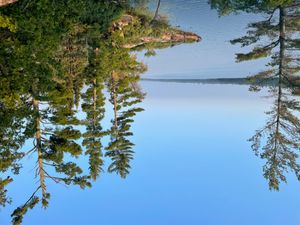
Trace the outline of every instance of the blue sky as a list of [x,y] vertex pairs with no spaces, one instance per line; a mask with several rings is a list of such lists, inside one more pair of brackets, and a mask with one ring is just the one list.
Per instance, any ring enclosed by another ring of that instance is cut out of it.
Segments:
[[200,43],[177,46],[169,49],[157,50],[157,56],[149,58],[142,57],[142,54],[139,55],[145,63],[149,65],[149,71],[143,76],[149,78],[208,78],[231,77],[243,77],[248,76],[263,69],[266,61],[262,60],[236,64],[235,61],[235,54],[241,52],[247,51],[247,49],[242,49],[238,46],[233,46],[228,41],[245,35],[247,23],[259,20],[262,16],[251,14],[230,15],[220,18],[215,10],[211,10],[209,5],[204,1],[188,0],[184,1],[180,0],[163,0],[162,4],[161,14],[167,14],[172,25],[179,26],[184,30],[194,32],[200,35],[203,39]]
[[[149,82],[142,82],[143,91],[147,92],[147,97],[142,105],[146,109],[136,117],[133,127],[134,136],[132,140],[135,144],[135,158],[132,163],[132,170],[126,181],[115,175],[104,173],[92,188],[83,191],[76,187],[66,188],[48,181],[48,188],[52,195],[49,207],[46,211],[38,207],[28,213],[25,218],[24,225],[33,225],[37,224],[50,225],[54,224],[61,225],[71,224],[76,225],[88,224],[93,225],[103,224],[108,225],[164,225],[168,224],[177,225],[189,224],[194,225],[204,224],[209,225],[280,225],[284,224],[298,225],[300,221],[300,216],[298,212],[300,197],[299,184],[293,175],[288,175],[288,185],[282,184],[280,192],[270,192],[266,181],[262,175],[263,161],[254,155],[247,140],[254,134],[255,130],[263,126],[266,119],[264,112],[270,108],[270,99],[261,98],[265,93],[249,93],[247,86],[223,85],[203,85]],[[27,198],[34,189],[33,170],[35,158],[33,157],[24,168],[22,174],[16,178],[16,182],[10,185],[9,194],[15,198],[14,206],[19,204]],[[0,215],[0,224],[8,224],[12,207],[6,207]]]

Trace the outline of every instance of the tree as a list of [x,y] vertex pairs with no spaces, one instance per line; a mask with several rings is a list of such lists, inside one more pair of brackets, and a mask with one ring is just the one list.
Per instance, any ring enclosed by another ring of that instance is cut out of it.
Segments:
[[[12,171],[12,177],[0,178],[0,204],[4,206],[12,201],[7,195],[7,187],[21,170],[23,157],[30,155],[36,158],[34,165],[36,169],[37,184],[26,202],[15,209],[12,214],[12,224],[21,224],[26,213],[40,203],[44,208],[48,207],[51,195],[47,187],[49,182],[61,183],[65,185],[76,185],[82,188],[91,187],[91,179],[95,180],[100,174],[104,165],[104,155],[112,160],[107,171],[117,173],[124,178],[128,175],[131,161],[134,156],[131,126],[137,113],[144,110],[136,105],[142,102],[144,95],[138,85],[141,73],[145,71],[145,66],[139,62],[130,50],[123,48],[125,43],[147,33],[158,34],[168,25],[164,22],[159,29],[153,30],[150,25],[151,19],[137,16],[135,23],[122,30],[113,30],[112,23],[120,17],[125,10],[132,11],[128,6],[129,1],[119,1],[97,0],[79,1],[70,0],[64,1],[35,0],[31,1],[19,1],[14,4],[0,9],[0,157],[0,171],[4,173]],[[104,130],[101,124],[105,111],[105,87],[109,94],[109,100],[114,110],[112,124],[109,130]],[[78,160],[88,158],[89,170],[85,171],[80,166]],[[32,149],[24,149],[24,142],[29,139],[33,140]],[[102,137],[109,135],[111,140],[106,147],[102,145]],[[84,118],[77,116],[80,108],[84,113]]]
[[[254,136],[250,140],[252,143],[252,148],[258,156],[267,161],[264,167],[264,177],[268,180],[270,189],[279,190],[280,181],[286,182],[285,172],[290,170],[295,173],[298,180],[300,180],[300,166],[297,161],[298,154],[295,150],[299,149],[300,145],[300,120],[295,113],[300,110],[300,103],[289,96],[290,89],[286,86],[287,84],[281,75],[276,86],[272,87],[272,97],[275,97],[274,104],[271,110],[267,112],[268,118],[265,126],[261,129],[257,130]],[[262,146],[260,145],[266,143]]]
[[86,126],[86,131],[83,135],[84,139],[82,144],[87,148],[85,154],[89,156],[89,165],[90,175],[95,181],[102,170],[102,167],[104,163],[102,157],[103,157],[102,148],[103,148],[101,140],[107,133],[101,126],[101,122],[104,117],[105,109],[105,98],[103,92],[104,86],[104,82],[103,77],[101,71],[99,67],[99,55],[97,50],[90,52],[90,57],[89,65],[90,65],[85,73],[86,75],[86,84],[88,87],[82,95],[83,101],[82,106],[82,110],[87,114],[82,124]]
[[6,192],[7,194],[6,186],[13,181],[11,177],[6,177],[8,178],[2,179],[0,177],[0,205],[4,207],[5,207],[6,204],[11,202],[11,199],[7,197]]
[[272,12],[273,10],[279,6],[293,5],[297,4],[297,0],[209,0],[209,4],[211,5],[212,9],[214,9],[218,10],[219,14],[222,15],[227,15],[225,14],[244,12],[253,13]]
[[267,161],[264,167],[264,176],[269,182],[270,189],[278,190],[281,181],[286,181],[285,172],[289,170],[293,171],[300,181],[299,171],[300,167],[297,162],[298,154],[296,151],[299,147],[300,142],[300,122],[295,113],[299,109],[299,103],[294,99],[289,97],[296,89],[300,68],[298,54],[300,49],[295,47],[298,41],[295,37],[296,27],[299,20],[299,5],[297,1],[215,1],[211,1],[212,6],[218,9],[221,14],[233,11],[243,11],[267,14],[268,16],[264,21],[249,23],[247,35],[231,41],[232,44],[241,44],[242,47],[255,45],[249,53],[238,53],[236,57],[238,63],[249,60],[255,60],[261,58],[270,58],[271,60],[267,65],[268,69],[249,77],[251,84],[251,90],[256,91],[260,90],[260,84],[265,83],[271,84],[270,91],[271,96],[275,98],[273,108],[267,114],[269,118],[265,126],[261,129],[256,131],[255,135],[250,140],[252,143],[252,150],[263,159]]
[[118,46],[122,46],[124,39],[119,37],[118,33],[114,33],[108,43],[109,54],[107,55],[111,61],[110,68],[105,72],[108,74],[106,83],[110,94],[110,98],[109,100],[113,107],[114,111],[114,115],[112,121],[112,126],[109,132],[111,140],[106,148],[107,151],[105,155],[111,158],[112,162],[108,169],[109,172],[117,172],[121,177],[125,178],[129,172],[130,164],[129,166],[130,161],[133,157],[133,149],[132,151],[133,144],[128,138],[133,135],[130,131],[132,119],[137,113],[143,110],[141,107],[133,107],[142,101],[144,95],[137,86],[137,83],[140,78],[139,74],[145,70],[144,65],[136,61],[136,58],[129,54],[129,50],[118,47],[111,48],[110,45]]
[[154,17],[152,21],[154,21],[158,20],[159,13],[159,9],[161,4],[161,0],[158,0],[156,9]]
[[[28,210],[33,208],[41,200],[43,207],[47,208],[51,193],[47,192],[46,179],[50,179],[57,183],[61,182],[67,185],[78,185],[82,188],[91,185],[89,181],[89,176],[81,175],[83,171],[75,162],[64,160],[64,155],[67,153],[74,157],[78,157],[82,152],[82,148],[74,141],[81,137],[81,133],[77,130],[73,128],[67,118],[62,118],[62,115],[57,116],[55,108],[58,107],[57,101],[53,101],[49,96],[54,97],[50,94],[53,89],[55,90],[55,83],[50,80],[47,82],[39,77],[47,74],[39,73],[32,73],[28,81],[31,85],[27,94],[28,98],[27,102],[31,110],[30,124],[28,129],[31,129],[32,138],[34,139],[33,148],[25,154],[31,154],[36,153],[37,159],[36,173],[39,178],[39,185],[26,203],[16,209],[12,214],[12,224],[21,224],[24,215]],[[57,174],[62,174],[62,176],[52,175],[50,173],[46,168],[51,167],[56,171]],[[41,191],[41,199],[36,195],[40,189]],[[40,107],[42,103],[44,107]]]
[[125,178],[129,172],[130,166],[130,162],[133,158],[133,153],[132,147],[135,145],[130,141],[129,137],[134,134],[130,131],[132,121],[134,123],[133,117],[139,112],[143,111],[143,109],[138,107],[131,107],[136,104],[141,102],[143,98],[143,94],[135,87],[135,83],[138,77],[131,75],[125,77],[119,78],[125,75],[120,72],[113,71],[111,79],[109,82],[110,96],[110,101],[113,105],[114,109],[114,118],[112,121],[112,126],[110,131],[111,139],[107,147],[107,151],[106,155],[112,159],[112,163],[107,170],[110,172],[117,172],[121,177]]

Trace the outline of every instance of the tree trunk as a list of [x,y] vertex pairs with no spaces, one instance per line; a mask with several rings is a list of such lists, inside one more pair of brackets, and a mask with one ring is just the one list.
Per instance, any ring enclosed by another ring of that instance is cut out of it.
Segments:
[[35,136],[36,140],[36,147],[38,154],[38,169],[40,180],[40,184],[42,191],[42,193],[43,197],[46,193],[45,176],[45,174],[43,166],[43,159],[42,150],[41,131],[40,124],[39,105],[39,101],[35,99],[34,98],[33,103],[34,111],[37,112],[38,115],[36,119],[36,132]]
[[152,20],[152,22],[158,20],[159,13],[160,3],[161,5],[161,0],[158,0],[158,2],[154,17]]
[[[277,139],[279,134],[280,117],[282,105],[281,101],[282,95],[282,81],[285,75],[284,74],[284,66],[285,60],[284,62],[285,56],[285,40],[286,32],[285,21],[286,11],[284,7],[280,6],[279,11],[280,9],[280,14],[279,23],[280,29],[279,46],[280,50],[279,57],[279,71],[278,76],[279,74],[278,81],[278,89],[277,108],[277,115],[275,137],[277,141]],[[277,147],[277,142],[276,140],[275,145],[275,150]]]
[[94,79],[93,82],[93,130],[97,129],[96,128],[96,117],[97,101],[97,94],[96,79]]
[[117,117],[117,96],[115,84],[116,76],[117,76],[115,71],[112,72],[113,89],[112,92],[113,90],[113,96],[114,112],[114,123],[116,131],[117,131],[118,126]]

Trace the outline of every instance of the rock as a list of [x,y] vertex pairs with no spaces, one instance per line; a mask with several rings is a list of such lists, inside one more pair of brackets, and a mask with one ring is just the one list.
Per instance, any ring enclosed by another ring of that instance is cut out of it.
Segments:
[[161,37],[141,37],[139,41],[135,43],[129,43],[122,46],[124,48],[130,49],[143,45],[153,43],[177,43],[194,42],[198,42],[202,40],[202,39],[199,35],[189,32],[178,31],[174,31],[172,32],[168,32],[164,33]]
[[[193,42],[197,42],[201,41],[201,37],[198,35],[194,33],[190,32],[185,32],[178,29],[173,28],[169,27],[171,28],[165,31],[163,31],[159,36],[161,37],[155,37],[150,35],[145,37],[141,37],[133,43],[128,43],[123,45],[122,47],[125,48],[130,49],[147,44],[156,43],[176,43]],[[113,23],[111,32],[118,30],[123,30],[123,28],[133,23],[135,19],[139,20],[143,19],[138,17],[135,18],[134,16],[127,14],[125,14],[117,21]]]
[[16,2],[18,0],[0,0],[0,8],[2,6]]
[[130,25],[133,21],[133,16],[126,14],[122,16],[121,19],[113,23],[112,28],[113,26],[113,30],[118,30],[116,29],[122,30],[123,27]]

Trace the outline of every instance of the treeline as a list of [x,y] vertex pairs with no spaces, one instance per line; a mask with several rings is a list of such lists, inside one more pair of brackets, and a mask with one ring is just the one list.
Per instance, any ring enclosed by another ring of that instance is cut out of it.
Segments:
[[[136,105],[142,101],[144,95],[138,87],[139,76],[146,68],[126,49],[122,48],[124,38],[119,31],[113,32],[111,28],[113,22],[120,18],[125,11],[131,9],[128,1],[108,1],[102,0],[76,1],[72,0],[64,1],[41,0],[35,1],[22,1],[0,8],[0,170],[2,174],[0,181],[0,204],[4,206],[12,201],[7,195],[7,185],[14,180],[13,174],[18,175],[22,170],[22,159],[29,155],[36,158],[36,174],[38,178],[36,189],[28,196],[28,200],[15,209],[12,213],[12,223],[16,225],[22,223],[24,215],[40,202],[43,207],[47,208],[51,195],[47,188],[47,182],[63,183],[67,185],[77,185],[82,188],[90,187],[92,180],[96,180],[104,169],[104,156],[109,158],[108,172],[114,172],[125,178],[130,171],[130,162],[133,158],[133,144],[130,139],[132,135],[131,126],[134,116],[143,109]],[[104,129],[101,124],[105,111],[105,101],[104,88],[109,94],[109,100],[113,109],[112,123],[110,129]],[[89,166],[89,171],[84,171],[77,162],[78,157],[86,156]],[[32,140],[32,149],[24,149],[25,140]],[[105,135],[111,138],[107,146],[102,145],[102,140]],[[80,108],[84,113],[84,118],[78,118],[78,112]]]

